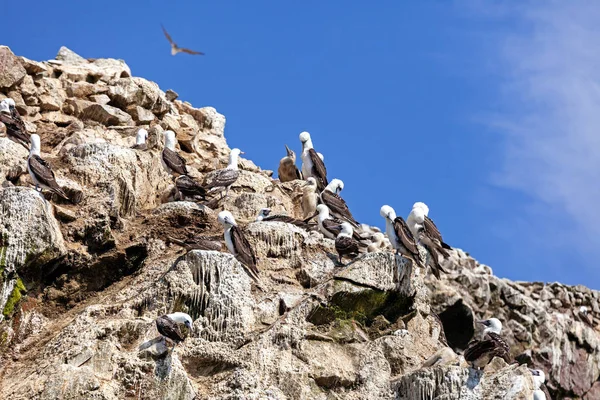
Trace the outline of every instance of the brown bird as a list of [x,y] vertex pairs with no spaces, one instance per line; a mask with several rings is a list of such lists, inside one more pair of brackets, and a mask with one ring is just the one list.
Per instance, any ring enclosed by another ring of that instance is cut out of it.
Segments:
[[302,176],[300,172],[295,163],[296,161],[296,157],[295,152],[285,145],[287,156],[281,159],[278,170],[278,177],[281,182],[287,182],[292,181],[298,179],[302,179]]
[[29,151],[30,138],[25,125],[18,112],[15,107],[14,100],[9,98],[0,102],[0,120],[6,127],[6,132],[7,136],[10,140],[23,146]]
[[487,320],[477,321],[485,326],[482,340],[478,341],[474,340],[469,343],[468,347],[464,352],[464,357],[466,361],[470,363],[475,367],[479,369],[483,368],[495,357],[499,357],[510,363],[511,359],[510,354],[510,349],[507,343],[500,335],[502,324],[497,318],[492,318]]
[[42,189],[50,190],[66,200],[70,201],[70,199],[64,191],[56,181],[54,173],[49,163],[40,157],[40,137],[36,134],[31,134],[31,149],[27,164],[29,173],[36,186],[36,188],[40,193]]
[[181,52],[194,55],[204,55],[204,53],[180,47],[173,41],[171,37],[163,26],[161,25],[164,34],[171,46],[171,54],[174,56],[179,53]]
[[341,229],[335,240],[335,248],[338,253],[339,259],[341,265],[343,256],[348,256],[352,259],[358,256],[360,243],[352,237],[353,235],[353,228],[348,222],[344,222],[340,225]]

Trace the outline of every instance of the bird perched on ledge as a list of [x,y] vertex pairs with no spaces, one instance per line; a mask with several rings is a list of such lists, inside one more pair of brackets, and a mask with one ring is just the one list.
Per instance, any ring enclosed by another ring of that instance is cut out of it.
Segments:
[[359,253],[359,242],[353,238],[353,229],[351,225],[347,222],[343,222],[340,226],[340,231],[337,236],[335,240],[335,248],[338,253],[339,257],[339,262],[343,264],[342,260],[343,256],[350,256],[353,260]]
[[329,208],[332,215],[348,222],[356,228],[359,224],[353,217],[344,199],[338,194],[344,189],[344,183],[339,179],[333,179],[322,192],[320,196],[321,202]]
[[6,132],[7,136],[10,140],[23,146],[28,150],[29,150],[30,137],[27,132],[25,124],[16,109],[14,100],[8,98],[0,101],[0,120],[6,127]]
[[138,130],[136,137],[136,144],[130,148],[143,151],[147,150],[147,146],[146,141],[148,137],[148,131],[142,128]]
[[56,181],[54,173],[49,163],[40,157],[40,137],[36,134],[31,134],[31,148],[28,160],[28,171],[36,186],[36,188],[40,193],[42,189],[50,190],[66,200],[70,202],[70,199],[64,191]]
[[224,236],[226,245],[230,253],[235,256],[242,265],[253,280],[259,281],[259,271],[256,265],[257,263],[254,251],[238,226],[232,214],[228,211],[221,211],[218,215],[218,221],[224,226]]
[[193,329],[193,322],[191,318],[188,314],[180,312],[175,312],[175,313],[159,316],[156,320],[156,326],[158,331],[162,336],[171,340],[174,343],[173,350],[175,345],[185,340],[185,336],[182,332],[179,324],[184,324],[192,333]]
[[464,357],[466,361],[471,363],[476,368],[483,368],[495,357],[503,358],[508,363],[510,363],[510,349],[507,343],[500,335],[502,328],[502,323],[496,318],[490,318],[492,319],[477,321],[486,327],[483,332],[483,338],[479,341],[472,341],[464,353]]
[[314,177],[318,185],[318,189],[322,191],[328,185],[327,176],[327,171],[323,160],[315,150],[314,150],[310,134],[307,132],[303,132],[298,136],[302,144],[302,152],[301,156],[302,162],[302,174],[305,179],[309,177]]
[[175,134],[172,130],[168,130],[164,132],[165,142],[165,146],[163,150],[161,160],[163,165],[168,172],[172,175],[176,177],[182,175],[187,175],[188,172],[185,159],[180,155],[176,151],[175,147],[176,141]]
[[287,156],[281,159],[278,170],[278,175],[280,182],[287,182],[292,181],[298,179],[302,179],[302,175],[296,165],[296,156],[295,152],[285,145]]
[[409,259],[418,266],[423,266],[421,260],[420,254],[415,240],[406,223],[402,217],[397,216],[393,208],[387,205],[383,205],[380,210],[380,215],[386,220],[386,232],[393,248],[396,249],[396,254],[400,254]]

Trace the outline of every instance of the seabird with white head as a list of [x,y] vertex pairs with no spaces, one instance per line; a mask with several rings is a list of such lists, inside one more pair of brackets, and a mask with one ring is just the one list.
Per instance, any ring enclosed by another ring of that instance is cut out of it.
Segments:
[[156,319],[156,326],[158,331],[162,336],[171,340],[174,344],[173,349],[177,343],[185,341],[185,336],[181,330],[180,324],[186,326],[191,333],[193,330],[193,322],[191,318],[188,314],[181,312],[174,312],[176,313],[167,314],[160,316]]
[[221,188],[226,188],[225,198],[227,197],[229,189],[234,182],[238,179],[240,173],[238,166],[239,155],[245,153],[236,148],[235,148],[230,151],[228,167],[219,170],[212,176],[212,180],[206,186],[205,184],[205,189],[212,191]]
[[383,205],[380,210],[380,215],[386,220],[386,233],[393,247],[396,251],[396,254],[400,254],[409,259],[417,266],[422,266],[421,259],[417,244],[404,219],[396,214],[393,208],[387,205]]
[[255,222],[282,222],[292,224],[301,227],[306,228],[308,225],[308,223],[294,218],[287,215],[279,214],[271,215],[271,208],[262,208],[259,212],[256,218]]
[[218,215],[218,221],[224,226],[224,236],[226,245],[230,253],[235,256],[238,261],[243,265],[247,272],[254,280],[259,281],[259,271],[256,264],[257,264],[255,254],[250,244],[238,226],[232,214],[228,211],[221,211]]
[[303,132],[298,136],[302,144],[302,152],[301,156],[302,162],[302,173],[305,179],[309,177],[314,177],[317,183],[319,190],[323,190],[328,185],[327,176],[327,171],[323,160],[314,149],[313,146],[310,134],[307,132]]
[[54,173],[49,163],[40,157],[40,151],[41,146],[40,137],[36,134],[31,134],[31,148],[27,164],[29,173],[36,186],[36,191],[37,189],[40,193],[43,188],[49,190],[55,193],[64,199],[70,201],[68,196],[56,181]]
[[342,259],[344,255],[349,256],[353,259],[359,254],[359,242],[353,238],[353,227],[347,222],[343,222],[340,226],[340,231],[337,236],[335,240],[335,247],[337,252],[339,256],[339,262],[343,263]]
[[590,314],[587,306],[580,306],[575,316],[581,321],[587,325],[592,328],[594,328],[593,318]]
[[16,109],[14,100],[10,98],[0,101],[0,120],[6,127],[6,132],[7,136],[10,140],[23,146],[29,150],[30,137],[28,133],[24,122]]
[[533,379],[534,383],[534,387],[533,400],[545,400],[551,398],[546,387],[545,382],[545,374],[542,370],[538,369],[533,369],[529,369],[532,374]]
[[358,222],[353,217],[345,201],[339,194],[344,189],[344,184],[342,180],[338,179],[333,179],[321,193],[320,198],[322,203],[328,207],[333,215],[348,222],[354,226],[355,228],[359,226]]
[[132,146],[132,149],[140,150],[144,151],[147,150],[147,146],[146,142],[148,137],[148,132],[146,129],[142,128],[138,130],[136,137],[136,144]]
[[176,177],[182,175],[187,175],[188,172],[185,159],[177,153],[175,147],[176,143],[175,132],[168,130],[164,132],[165,142],[165,146],[162,153],[162,163],[166,170],[172,175]]
[[439,243],[438,247],[440,246],[445,250],[451,250],[452,247],[443,242],[442,236],[439,230],[433,221],[428,217],[429,209],[425,203],[421,202],[415,202],[407,219],[407,223],[414,237],[417,237],[418,231],[422,229],[426,231],[428,236]]
[[280,161],[278,171],[278,175],[280,182],[287,182],[299,179],[302,179],[302,175],[296,165],[296,156],[295,152],[285,145],[287,156],[282,158]]
[[306,181],[305,185],[301,188],[303,193],[301,202],[303,213],[303,218],[308,218],[314,215],[316,211],[317,203],[318,205],[319,196],[317,193],[317,184],[315,178],[309,177]]
[[477,321],[485,327],[481,341],[471,341],[464,353],[465,360],[470,363],[476,368],[483,368],[495,357],[503,358],[507,363],[511,363],[510,349],[507,343],[500,335],[502,328],[502,323],[496,318],[489,318],[491,319]]

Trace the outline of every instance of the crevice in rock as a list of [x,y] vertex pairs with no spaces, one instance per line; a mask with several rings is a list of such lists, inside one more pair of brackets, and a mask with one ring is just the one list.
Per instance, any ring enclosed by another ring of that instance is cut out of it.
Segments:
[[446,337],[449,345],[455,350],[465,350],[469,342],[473,338],[474,332],[474,317],[470,308],[463,303],[462,299],[459,299],[452,305],[448,307],[438,315],[442,321]]

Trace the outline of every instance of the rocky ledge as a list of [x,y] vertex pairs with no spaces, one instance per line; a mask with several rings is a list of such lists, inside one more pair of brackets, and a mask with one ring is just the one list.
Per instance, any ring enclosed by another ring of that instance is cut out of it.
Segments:
[[[84,58],[62,47],[55,60],[38,62],[14,55],[8,47],[0,47],[0,99],[12,97],[30,132],[41,135],[43,153],[54,167],[58,182],[77,200],[70,203],[49,194],[45,200],[33,189],[29,175],[20,173],[28,153],[22,147],[0,136],[0,336],[0,398],[13,399],[437,399],[532,399],[534,384],[527,366],[546,371],[548,391],[557,399],[600,399],[600,344],[597,323],[600,313],[598,292],[579,286],[511,281],[495,277],[489,267],[482,265],[459,249],[452,250],[441,280],[428,276],[385,248],[360,256],[346,266],[337,263],[333,241],[317,233],[279,222],[241,224],[257,254],[262,288],[256,287],[235,258],[226,252],[194,250],[187,253],[169,239],[223,235],[215,214],[225,208],[241,220],[252,220],[262,207],[301,218],[301,181],[281,183],[248,160],[241,160],[241,175],[224,201],[212,206],[172,200],[173,180],[161,167],[162,131],[173,130],[193,178],[201,179],[212,170],[225,166],[229,149],[224,136],[225,118],[210,107],[198,108],[177,99],[175,91],[163,92],[155,83],[133,76],[123,60]],[[497,357],[482,372],[473,369],[447,347],[441,335],[441,319],[448,345],[459,355],[476,333],[474,320],[494,316],[504,322],[503,334],[517,363],[508,365]],[[172,351],[162,341],[154,323],[156,316],[175,311],[185,311],[194,319],[194,332]],[[147,128],[149,152],[131,150],[138,128]],[[422,367],[433,354],[451,354],[434,367]]]

